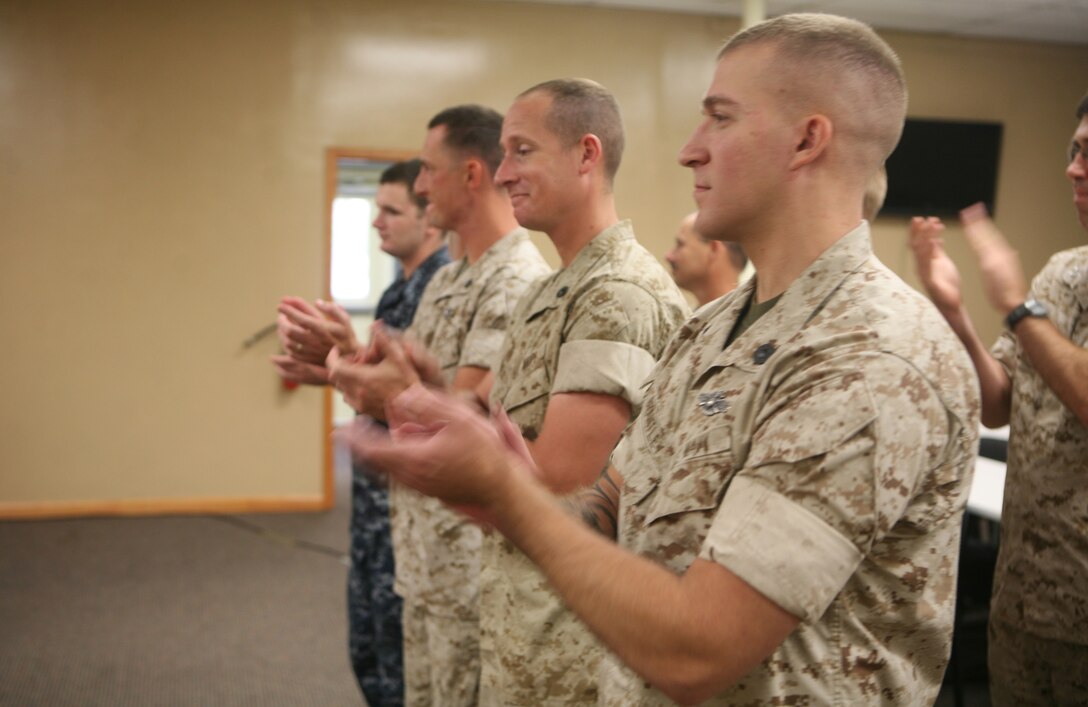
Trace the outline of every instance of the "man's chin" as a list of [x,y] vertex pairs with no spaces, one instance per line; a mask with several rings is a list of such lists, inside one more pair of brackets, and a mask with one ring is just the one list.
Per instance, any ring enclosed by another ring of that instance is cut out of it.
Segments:
[[446,222],[446,221],[441,214],[429,210],[426,214],[426,222],[428,226],[442,231],[449,230],[453,230]]

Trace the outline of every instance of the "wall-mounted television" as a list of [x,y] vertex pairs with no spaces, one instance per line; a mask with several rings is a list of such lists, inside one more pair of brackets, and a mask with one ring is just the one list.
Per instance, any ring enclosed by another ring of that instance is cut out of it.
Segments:
[[995,197],[1003,131],[1003,124],[991,122],[974,122],[909,118],[906,122],[900,143],[887,161],[888,190],[882,213],[900,215],[953,215],[966,206],[981,201],[985,203],[991,214],[995,212]]

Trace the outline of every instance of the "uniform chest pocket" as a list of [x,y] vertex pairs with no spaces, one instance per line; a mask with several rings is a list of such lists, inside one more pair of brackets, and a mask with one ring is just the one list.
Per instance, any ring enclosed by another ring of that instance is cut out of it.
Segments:
[[429,342],[428,348],[438,360],[443,370],[456,368],[460,361],[461,354],[469,323],[462,321],[469,307],[468,298],[465,293],[449,293],[435,300],[434,305],[438,313],[436,323]]
[[[545,368],[538,366],[519,376],[499,401],[503,407],[523,427],[523,433],[533,440],[540,431],[536,428],[541,422],[551,388],[551,380]],[[536,411],[536,407],[542,408]]]
[[681,449],[677,459],[658,481],[652,493],[644,494],[645,510],[644,523],[648,526],[658,520],[673,517],[678,518],[684,514],[700,513],[707,518],[707,524],[718,508],[725,490],[735,473],[730,428],[723,426],[711,429],[690,441]]

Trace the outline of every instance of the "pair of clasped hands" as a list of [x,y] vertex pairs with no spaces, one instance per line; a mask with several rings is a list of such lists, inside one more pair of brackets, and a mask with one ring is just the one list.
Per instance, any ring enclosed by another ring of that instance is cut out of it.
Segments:
[[438,363],[424,348],[378,321],[370,327],[370,343],[364,346],[357,341],[349,314],[340,305],[320,300],[312,303],[298,297],[284,297],[278,306],[277,335],[286,354],[272,357],[273,364],[284,379],[311,385],[331,384],[344,395],[345,402],[358,412],[378,420],[385,420],[385,403],[413,384],[423,382],[440,387],[442,383]]
[[[278,306],[277,335],[285,353],[272,357],[271,361],[283,379],[311,385],[333,385],[352,408],[363,415],[335,433],[368,468],[383,473],[424,494],[434,496],[458,508],[478,522],[489,523],[488,505],[495,497],[499,478],[509,475],[512,465],[533,473],[536,467],[519,429],[500,408],[493,408],[489,417],[481,414],[478,407],[448,392],[437,361],[424,346],[376,321],[370,328],[370,343],[364,346],[357,341],[348,313],[339,305],[318,300],[312,304],[302,298],[284,297]],[[389,427],[373,423],[373,419],[386,422]]]

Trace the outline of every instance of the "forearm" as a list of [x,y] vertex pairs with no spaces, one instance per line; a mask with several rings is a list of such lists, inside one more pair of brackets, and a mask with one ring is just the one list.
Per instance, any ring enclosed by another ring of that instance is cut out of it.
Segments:
[[505,496],[496,522],[498,529],[538,565],[566,603],[625,664],[677,701],[700,702],[736,682],[777,646],[788,632],[772,638],[754,637],[733,616],[730,591],[723,592],[719,582],[712,591],[699,591],[709,586],[704,580],[720,580],[723,573],[733,582],[744,584],[719,566],[694,578],[691,572],[681,578],[662,566],[621,548],[570,516],[543,486],[520,474]]
[[1008,424],[1010,412],[1011,394],[1011,382],[1000,362],[995,359],[978,335],[965,308],[961,307],[955,312],[940,311],[963,344],[974,366],[980,385],[982,423],[990,428],[999,427]]
[[1015,333],[1024,351],[1034,368],[1062,402],[1074,413],[1084,426],[1088,427],[1088,350],[1081,348],[1063,336],[1049,319],[1028,317],[1016,325]]

